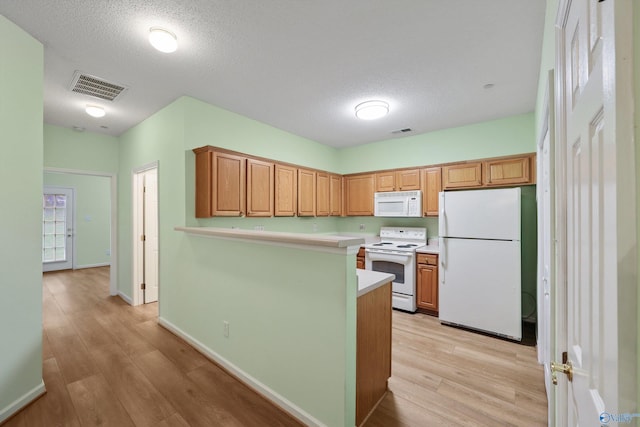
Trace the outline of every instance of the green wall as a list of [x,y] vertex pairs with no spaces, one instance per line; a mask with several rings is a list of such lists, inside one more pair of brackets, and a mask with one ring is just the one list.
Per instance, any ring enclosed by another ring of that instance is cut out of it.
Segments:
[[88,132],[79,132],[53,125],[44,124],[44,166],[52,168],[69,169],[84,171],[115,173],[118,169],[118,138],[110,136]]
[[377,142],[358,146],[339,149],[338,172],[345,174],[368,171],[435,164],[524,153],[535,152],[534,125],[534,113],[530,113],[496,120],[436,131],[414,136]]
[[76,257],[74,264],[75,268],[84,268],[110,264],[110,234],[111,210],[110,181],[109,177],[60,173],[44,173],[44,186],[68,187],[75,189],[75,251]]
[[133,273],[132,266],[133,253],[132,190],[133,170],[158,161],[159,245],[160,310],[162,314],[163,303],[162,297],[165,283],[180,282],[175,276],[174,263],[178,241],[173,227],[185,224],[185,170],[183,142],[184,136],[184,111],[180,102],[174,102],[127,132],[120,137],[118,187],[118,291],[132,300]]
[[2,62],[0,69],[0,124],[3,153],[0,157],[0,198],[2,205],[0,212],[0,243],[0,334],[2,341],[0,348],[0,423],[23,405],[43,391],[42,374],[42,294],[41,263],[41,233],[43,137],[42,131],[43,111],[43,45],[0,14],[0,55]]
[[[355,368],[349,359],[355,360],[355,255],[341,256],[189,236],[173,229],[186,224],[188,211],[193,215],[192,203],[187,203],[187,193],[193,193],[192,174],[187,174],[186,164],[192,162],[191,148],[211,144],[259,155],[267,155],[262,150],[249,148],[250,141],[268,141],[274,152],[288,153],[288,160],[300,164],[307,156],[318,161],[307,165],[324,168],[331,164],[331,150],[318,144],[301,139],[184,96],[121,136],[119,152],[119,253],[119,292],[131,298],[132,199],[131,188],[132,170],[157,160],[159,166],[160,318],[186,333],[242,370],[328,425],[341,425],[355,414],[355,402],[344,401],[355,388]],[[306,332],[319,335],[317,344],[309,347],[292,345]],[[220,340],[222,320],[229,320],[235,339]],[[310,273],[312,264],[322,266],[322,276]],[[295,157],[289,152],[297,139],[301,146]],[[239,129],[227,128],[227,123],[232,123]],[[237,144],[227,143],[237,137]]]

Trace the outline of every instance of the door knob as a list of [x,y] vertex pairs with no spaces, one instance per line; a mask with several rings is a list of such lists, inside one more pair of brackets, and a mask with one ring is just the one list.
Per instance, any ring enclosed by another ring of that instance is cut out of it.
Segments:
[[558,372],[566,374],[569,381],[571,382],[573,378],[573,368],[571,363],[572,362],[568,361],[562,364],[558,364],[554,362],[550,362],[552,382],[556,386],[558,382],[557,375]]

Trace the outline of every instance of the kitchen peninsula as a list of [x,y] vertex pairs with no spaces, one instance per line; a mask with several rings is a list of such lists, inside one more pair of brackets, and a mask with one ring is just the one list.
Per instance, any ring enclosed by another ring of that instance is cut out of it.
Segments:
[[[182,270],[198,272],[180,278],[181,288],[174,288],[166,300],[168,307],[160,312],[159,322],[189,342],[207,356],[308,425],[352,426],[356,424],[356,405],[359,425],[384,394],[390,371],[391,323],[391,281],[394,275],[356,270],[355,256],[364,239],[359,237],[200,227],[174,227],[179,233],[180,253],[186,254],[180,261],[190,266]],[[386,340],[382,343],[371,342],[372,338]],[[374,323],[372,313],[378,313]]]

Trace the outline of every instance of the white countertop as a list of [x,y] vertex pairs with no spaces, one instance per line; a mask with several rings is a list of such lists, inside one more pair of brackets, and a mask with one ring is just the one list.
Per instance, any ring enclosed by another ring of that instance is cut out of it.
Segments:
[[197,235],[234,239],[249,240],[259,242],[266,242],[301,245],[312,247],[343,248],[354,246],[359,246],[365,242],[364,237],[359,237],[338,235],[295,233],[284,232],[258,231],[242,229],[237,229],[210,227],[175,227],[175,230]]
[[356,269],[357,276],[358,282],[358,297],[367,293],[395,279],[395,275],[391,274],[368,270]]
[[439,254],[439,246],[436,244],[430,244],[416,249],[416,253],[420,253]]

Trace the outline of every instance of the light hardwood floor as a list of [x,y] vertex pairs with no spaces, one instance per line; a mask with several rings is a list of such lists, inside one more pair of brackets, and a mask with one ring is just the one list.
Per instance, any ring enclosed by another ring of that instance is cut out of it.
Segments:
[[[43,278],[43,375],[48,393],[6,422],[2,427],[74,426],[296,426],[300,424],[236,380],[174,335],[157,325],[157,304],[131,307],[119,298],[108,296],[109,268],[94,269],[46,273]],[[388,394],[366,423],[366,427],[491,426],[546,426],[546,401],[541,367],[536,362],[535,347],[440,325],[436,318],[421,314],[410,314],[394,311],[392,373]]]
[[43,275],[43,374],[47,393],[7,422],[3,427],[68,426],[164,426],[298,426],[302,425],[229,375],[181,340],[157,324],[157,303],[132,308],[119,298],[108,296],[109,268],[103,268],[47,273]]
[[392,376],[389,381],[389,392],[367,422],[365,427],[462,426],[547,426],[547,402],[542,368],[537,362],[533,331],[529,331],[521,344],[453,327],[441,325],[436,317],[420,314],[410,314],[394,311],[392,337]]

